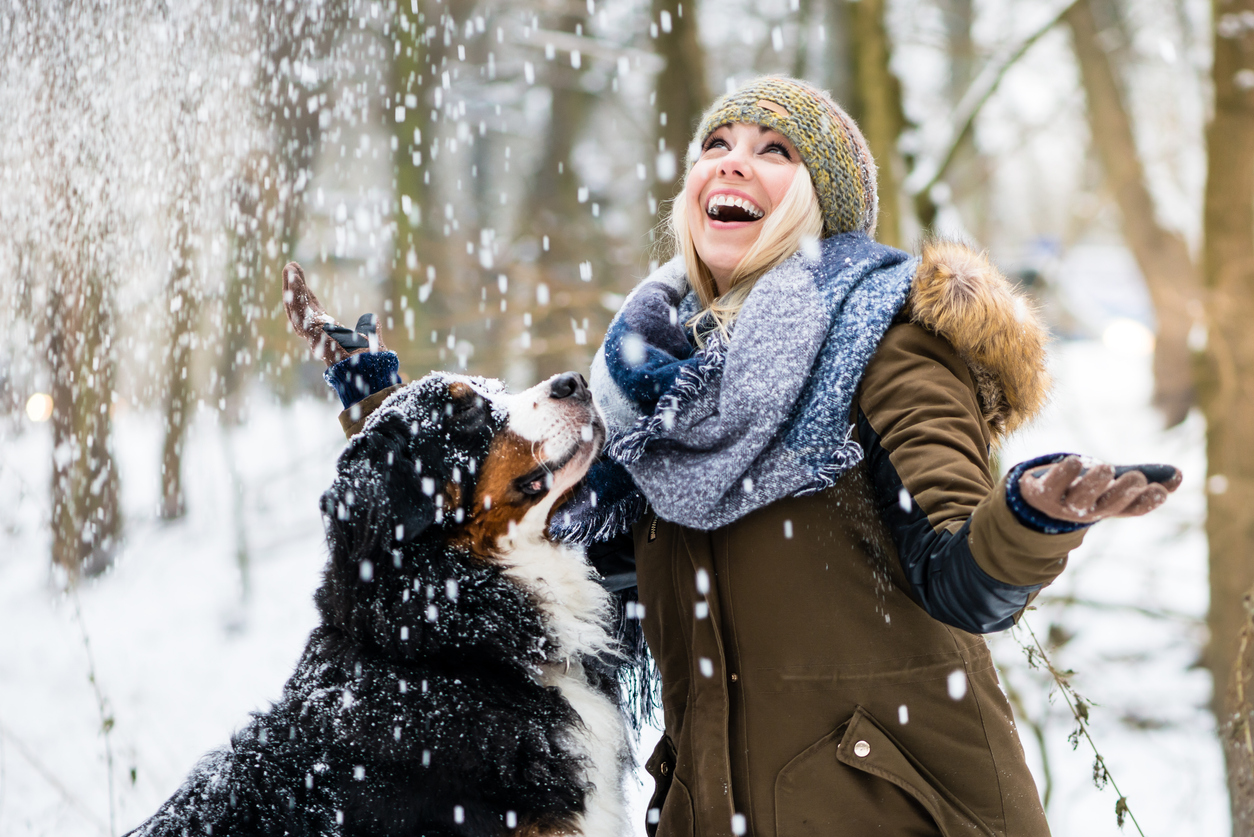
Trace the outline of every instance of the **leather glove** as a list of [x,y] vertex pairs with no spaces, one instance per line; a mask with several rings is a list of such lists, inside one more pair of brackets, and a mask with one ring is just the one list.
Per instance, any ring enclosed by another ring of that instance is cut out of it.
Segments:
[[303,271],[297,262],[290,262],[283,269],[283,296],[285,310],[289,321],[296,333],[306,339],[314,356],[323,360],[329,367],[360,351],[387,351],[377,327],[377,319],[374,314],[366,314],[359,318],[355,328],[351,329],[340,324],[325,311],[306,283]]
[[[1018,487],[1021,498],[1034,508],[1055,519],[1076,523],[1092,523],[1110,517],[1131,517],[1145,514],[1161,505],[1182,481],[1182,473],[1172,466],[1141,466],[1117,469],[1123,473],[1117,475],[1115,466],[1104,463],[1091,464],[1088,468],[1080,457],[1073,455],[1047,466],[1030,470],[1020,477]],[[1151,482],[1138,467],[1143,467],[1159,481]]]

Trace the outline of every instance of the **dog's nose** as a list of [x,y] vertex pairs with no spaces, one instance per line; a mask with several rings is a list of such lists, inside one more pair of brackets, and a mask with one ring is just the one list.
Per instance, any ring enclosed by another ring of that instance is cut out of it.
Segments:
[[553,379],[550,389],[550,397],[557,399],[563,399],[573,397],[586,400],[589,396],[586,382],[581,374],[574,372],[568,372],[558,375]]

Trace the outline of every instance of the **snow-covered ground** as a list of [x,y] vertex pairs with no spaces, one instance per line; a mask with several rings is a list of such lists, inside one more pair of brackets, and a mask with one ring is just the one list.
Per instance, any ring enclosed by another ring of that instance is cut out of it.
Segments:
[[[12,419],[0,432],[0,835],[87,835],[122,833],[156,809],[204,752],[223,743],[248,714],[277,696],[316,618],[311,599],[325,556],[317,504],[343,440],[330,402],[309,399],[282,407],[262,392],[253,397],[249,422],[228,438],[208,411],[197,417],[186,452],[189,515],[173,525],[156,520],[159,422],[152,414],[119,412],[116,438],[125,490],[127,540],[113,570],[68,596],[59,591],[48,570],[48,427]],[[1039,637],[1071,638],[1052,652],[1059,668],[1075,669],[1075,688],[1098,705],[1092,710],[1092,734],[1146,835],[1214,835],[1228,830],[1221,757],[1207,710],[1209,677],[1195,666],[1204,637],[1206,575],[1203,515],[1203,428],[1197,419],[1164,433],[1148,408],[1149,361],[1132,340],[1061,343],[1055,347],[1056,396],[1047,414],[1003,451],[1006,463],[1049,450],[1077,450],[1116,462],[1172,461],[1185,468],[1186,483],[1167,506],[1145,520],[1102,523],[1027,619]],[[1020,628],[992,640],[1006,679],[1045,738],[1051,782],[1050,818],[1056,835],[1115,835],[1115,793],[1094,788],[1086,745],[1072,753],[1066,709],[1037,671],[1028,669],[1017,641],[1030,638]],[[249,598],[244,601],[236,558],[235,485],[240,486],[250,570]],[[1020,730],[1039,781],[1045,774],[1031,727],[1021,719]],[[111,718],[112,783],[101,724]],[[103,715],[89,674],[105,703]]]

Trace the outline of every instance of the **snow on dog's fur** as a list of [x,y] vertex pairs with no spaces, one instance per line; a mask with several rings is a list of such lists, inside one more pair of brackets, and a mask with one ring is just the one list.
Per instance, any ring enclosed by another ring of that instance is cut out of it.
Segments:
[[604,439],[604,427],[579,376],[567,373],[512,397],[496,382],[437,373],[396,392],[373,414],[339,459],[337,478],[322,500],[331,556],[316,598],[322,618],[280,700],[234,736],[230,746],[205,758],[175,795],[133,834],[446,835],[619,835],[627,832],[623,781],[631,758],[613,670],[616,651],[605,627],[610,603],[581,552],[548,539],[548,518],[586,472]]

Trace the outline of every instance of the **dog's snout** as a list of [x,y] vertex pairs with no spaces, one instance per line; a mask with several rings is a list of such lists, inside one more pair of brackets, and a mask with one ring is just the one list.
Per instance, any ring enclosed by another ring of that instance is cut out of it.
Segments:
[[583,400],[589,399],[589,393],[586,382],[581,374],[574,372],[568,372],[557,376],[553,379],[550,389],[550,397],[557,399],[563,399],[573,397]]

